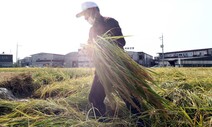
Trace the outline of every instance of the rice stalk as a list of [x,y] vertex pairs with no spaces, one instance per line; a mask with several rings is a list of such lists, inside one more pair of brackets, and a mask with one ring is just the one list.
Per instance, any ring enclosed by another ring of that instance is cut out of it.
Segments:
[[180,109],[182,113],[192,126],[194,126],[193,120],[191,118],[185,110],[181,107],[180,108]]
[[132,96],[137,98],[141,103],[145,100],[155,108],[164,110],[164,108],[163,104],[166,104],[165,100],[161,97],[151,88],[150,84],[154,84],[154,81],[150,74],[150,71],[138,64],[133,60],[130,57],[126,52],[115,44],[114,40],[109,38],[106,39],[102,37],[98,37],[98,40],[94,41],[94,43],[89,44],[86,48],[88,51],[89,56],[91,57],[95,66],[97,75],[99,76],[100,81],[102,84],[105,90],[108,99],[112,102],[115,100],[113,94],[114,93],[120,97],[125,99],[129,102],[135,107],[139,110],[140,110],[137,106],[132,100]]

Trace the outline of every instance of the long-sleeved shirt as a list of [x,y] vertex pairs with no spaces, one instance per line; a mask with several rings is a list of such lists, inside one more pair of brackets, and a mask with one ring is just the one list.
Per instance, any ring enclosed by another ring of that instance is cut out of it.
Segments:
[[[122,31],[119,25],[118,21],[113,18],[100,16],[100,17],[96,19],[94,24],[93,25],[90,29],[89,34],[89,43],[92,43],[92,40],[97,38],[97,36],[103,36],[105,34],[112,37],[115,36],[123,36]],[[113,39],[113,43],[114,41],[119,47],[123,48],[124,45],[125,47],[125,42],[126,44],[124,37],[119,38]]]

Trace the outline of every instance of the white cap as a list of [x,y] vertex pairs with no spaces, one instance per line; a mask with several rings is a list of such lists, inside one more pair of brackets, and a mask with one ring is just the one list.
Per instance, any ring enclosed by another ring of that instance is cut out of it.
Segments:
[[77,17],[81,17],[83,14],[83,12],[90,8],[98,7],[98,5],[96,3],[92,2],[85,2],[81,4],[81,7],[82,11],[75,16]]

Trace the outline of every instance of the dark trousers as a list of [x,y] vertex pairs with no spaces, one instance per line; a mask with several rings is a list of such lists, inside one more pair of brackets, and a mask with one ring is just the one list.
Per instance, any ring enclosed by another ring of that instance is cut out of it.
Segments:
[[[104,100],[106,96],[104,89],[104,88],[100,82],[98,77],[95,73],[95,75],[91,89],[89,96],[89,100],[91,104],[92,103],[94,108],[99,109],[95,111],[97,117],[98,116],[104,116],[106,111],[106,107],[104,103]],[[122,98],[126,105],[129,110],[131,111],[132,115],[134,115],[138,116],[140,112],[130,104],[127,100],[122,97]],[[136,105],[142,110],[141,104],[139,102],[135,97],[133,97],[131,98]]]
[[104,88],[100,82],[98,77],[95,73],[95,75],[91,89],[89,96],[89,101],[93,106],[95,108],[95,112],[96,116],[104,116],[104,115],[106,111],[106,107],[104,103],[104,100],[106,96],[104,89]]

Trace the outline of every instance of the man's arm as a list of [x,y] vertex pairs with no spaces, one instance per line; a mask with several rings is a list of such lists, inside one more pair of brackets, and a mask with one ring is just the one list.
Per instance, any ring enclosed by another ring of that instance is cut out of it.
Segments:
[[87,42],[89,43],[93,43],[94,36],[93,27],[91,27],[89,31],[89,37]]
[[[114,20],[116,19],[111,18],[107,18],[106,21],[108,27],[107,30],[108,28],[108,33],[112,35],[113,36],[123,36],[122,31],[119,25],[118,21]],[[119,47],[123,48],[124,45],[125,47],[125,42],[126,44],[124,37],[123,38],[119,38],[116,40],[115,40]]]

